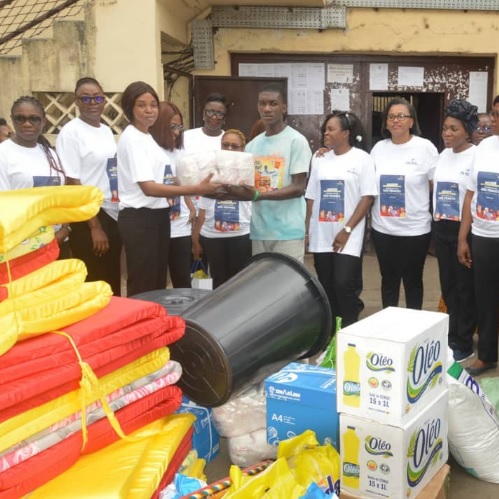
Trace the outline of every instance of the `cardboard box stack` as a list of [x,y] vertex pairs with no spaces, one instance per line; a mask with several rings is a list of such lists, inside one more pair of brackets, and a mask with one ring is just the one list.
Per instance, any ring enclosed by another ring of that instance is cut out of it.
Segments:
[[447,434],[447,393],[446,370],[448,316],[440,313],[396,308],[388,308],[340,331],[337,340],[337,375],[338,381],[337,402],[340,418],[341,490],[357,497],[392,498],[415,498],[445,464],[448,457]]

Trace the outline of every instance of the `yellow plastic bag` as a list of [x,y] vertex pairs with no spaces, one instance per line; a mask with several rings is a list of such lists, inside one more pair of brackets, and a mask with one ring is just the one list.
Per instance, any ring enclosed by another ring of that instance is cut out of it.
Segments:
[[326,494],[339,493],[340,459],[338,452],[329,444],[320,447],[313,431],[308,430],[293,438],[280,442],[277,461],[263,472],[256,476],[245,476],[237,466],[232,466],[230,472],[232,484],[223,499],[246,499],[250,497],[261,497],[267,499],[298,499],[304,495],[312,483],[316,483]]

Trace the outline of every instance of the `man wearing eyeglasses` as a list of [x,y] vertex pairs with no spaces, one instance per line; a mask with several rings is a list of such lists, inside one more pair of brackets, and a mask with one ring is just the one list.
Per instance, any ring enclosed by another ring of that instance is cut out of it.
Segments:
[[4,118],[0,118],[0,143],[3,142],[11,137],[14,133],[12,129]]

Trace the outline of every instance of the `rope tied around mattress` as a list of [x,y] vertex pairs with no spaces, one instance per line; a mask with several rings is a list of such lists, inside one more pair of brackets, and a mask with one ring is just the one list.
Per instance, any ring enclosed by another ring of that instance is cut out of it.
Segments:
[[109,422],[114,430],[121,439],[131,442],[136,442],[150,435],[140,435],[140,437],[131,437],[126,435],[123,431],[119,422],[107,401],[106,395],[103,391],[100,380],[96,375],[89,364],[83,360],[73,339],[70,335],[63,331],[53,331],[53,333],[67,338],[71,345],[77,357],[81,369],[82,375],[80,382],[81,420],[82,442],[82,450],[86,447],[88,440],[88,433],[86,417],[86,407],[92,403],[92,399],[98,399],[101,403],[104,411]]

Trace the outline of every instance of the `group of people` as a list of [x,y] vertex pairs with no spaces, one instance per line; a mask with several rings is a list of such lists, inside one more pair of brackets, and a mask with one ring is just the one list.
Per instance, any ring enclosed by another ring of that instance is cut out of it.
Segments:
[[[325,290],[334,316],[341,316],[344,327],[357,321],[362,307],[362,259],[366,217],[371,216],[371,233],[382,277],[381,296],[383,307],[398,306],[402,283],[408,308],[423,308],[423,270],[433,230],[442,294],[450,317],[449,342],[459,362],[473,355],[473,333],[479,328],[478,358],[469,371],[476,375],[496,366],[499,295],[499,263],[495,257],[499,242],[499,168],[493,158],[499,154],[499,96],[494,100],[492,113],[479,115],[476,107],[461,99],[448,104],[442,130],[445,148],[440,154],[430,141],[421,137],[414,105],[402,98],[393,98],[382,112],[382,139],[368,152],[365,132],[356,114],[334,110],[322,124],[323,147],[313,155],[306,138],[287,124],[287,99],[285,90],[277,84],[268,84],[258,93],[259,131],[249,142],[238,129],[223,130],[229,106],[222,94],[210,94],[203,108],[203,127],[185,131],[181,111],[171,102],[161,102],[154,88],[140,81],[129,84],[122,96],[122,109],[129,122],[116,144],[113,134],[101,119],[107,99],[100,83],[87,76],[76,83],[75,102],[80,114],[61,129],[54,150],[42,135],[45,119],[44,107],[33,97],[20,97],[10,109],[14,133],[2,121],[0,131],[6,140],[0,146],[0,191],[46,185],[79,184],[99,186],[105,196],[100,212],[90,221],[56,227],[62,257],[70,253],[86,263],[89,280],[106,279],[117,296],[121,294],[120,255],[125,247],[128,296],[166,287],[168,267],[174,287],[190,287],[191,261],[206,258],[216,288],[240,271],[254,253],[281,252],[303,263],[306,250],[312,253],[317,275]],[[255,184],[227,185],[213,182],[211,174],[195,185],[180,185],[177,179],[177,162],[182,155],[219,149],[252,153],[255,166]]]

